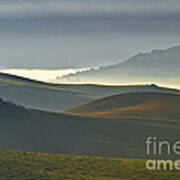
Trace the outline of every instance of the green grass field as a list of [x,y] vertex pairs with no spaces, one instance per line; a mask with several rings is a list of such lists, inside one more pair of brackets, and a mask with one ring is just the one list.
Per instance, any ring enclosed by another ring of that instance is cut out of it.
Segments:
[[150,171],[145,168],[145,160],[136,160],[120,159],[110,158],[92,157],[74,156],[70,156],[51,154],[39,153],[8,150],[0,150],[0,179],[5,180],[13,179],[14,180],[180,180],[180,171]]

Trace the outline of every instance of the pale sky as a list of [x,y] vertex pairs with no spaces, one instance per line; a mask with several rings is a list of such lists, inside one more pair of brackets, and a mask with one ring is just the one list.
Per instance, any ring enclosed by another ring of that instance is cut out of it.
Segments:
[[79,68],[94,67],[118,63],[140,52],[149,51],[153,49],[171,47],[180,44],[180,0],[82,0],[0,0],[0,68],[32,68],[41,69]]

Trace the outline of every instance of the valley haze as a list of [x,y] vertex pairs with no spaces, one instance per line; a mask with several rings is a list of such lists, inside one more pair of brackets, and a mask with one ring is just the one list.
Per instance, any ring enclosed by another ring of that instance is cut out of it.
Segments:
[[61,69],[19,69],[21,68],[13,69],[1,69],[0,72],[24,77],[32,79],[51,83],[66,84],[90,84],[113,85],[133,85],[156,84],[168,87],[180,89],[179,79],[180,75],[179,73],[180,63],[180,46],[176,46],[174,47],[170,47],[166,49],[155,49],[149,52],[139,53],[120,63],[107,66],[92,67],[68,69],[69,68]]

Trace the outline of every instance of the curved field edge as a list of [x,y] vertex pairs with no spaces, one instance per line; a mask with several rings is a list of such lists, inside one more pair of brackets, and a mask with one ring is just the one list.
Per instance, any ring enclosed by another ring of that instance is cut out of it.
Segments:
[[2,149],[0,152],[0,179],[6,180],[10,179],[17,180],[21,179],[22,180],[60,180],[58,179],[65,180],[149,180],[153,179],[164,180],[168,180],[173,178],[173,180],[180,180],[180,171],[150,171],[145,168],[145,160],[129,159],[110,158],[96,157],[72,156],[62,155],[30,152]]

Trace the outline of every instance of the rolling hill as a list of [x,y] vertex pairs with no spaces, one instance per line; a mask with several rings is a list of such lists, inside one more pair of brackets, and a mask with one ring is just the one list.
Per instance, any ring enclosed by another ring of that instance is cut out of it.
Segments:
[[75,115],[89,117],[114,118],[129,118],[131,119],[136,118],[141,119],[160,120],[175,121],[179,121],[180,119],[180,96],[178,95],[166,93],[139,92],[135,93],[130,93],[122,94],[104,98],[99,100],[94,101],[90,103],[85,104],[70,110],[64,113]]
[[44,110],[51,111],[62,111],[68,109],[68,108],[77,106],[79,103],[79,105],[94,99],[96,98],[86,96],[79,92],[74,92],[70,90],[62,88],[61,86],[57,86],[55,85],[37,81],[12,75],[1,73],[0,74],[0,96],[4,99],[8,101],[12,101],[25,106],[29,108]]
[[[163,139],[167,139],[171,142],[174,142],[180,136],[180,121],[153,120],[139,119],[135,115],[132,119],[120,117],[115,119],[113,118],[99,118],[81,117],[56,113],[53,113],[35,110],[27,109],[21,106],[18,106],[14,104],[0,100],[0,148],[14,149],[30,151],[66,154],[96,156],[116,157],[135,158],[148,158],[145,153],[144,143],[147,137],[148,136],[153,135]],[[170,159],[175,157],[172,155],[165,155],[165,157]]]
[[92,69],[88,71],[80,72],[73,74],[64,76],[62,79],[63,80],[71,82],[76,81],[83,83],[84,82],[92,82],[99,83],[97,82],[106,83],[122,84],[131,83],[145,83],[143,82],[149,83],[153,82],[155,83],[167,85],[179,86],[180,68],[180,45],[172,48],[161,50],[154,50],[148,53],[140,53],[125,61],[121,63],[110,66],[103,66],[98,69]]
[[33,80],[12,75],[0,73],[0,96],[4,99],[8,101],[12,101],[27,107],[30,108],[43,110],[57,112],[64,111],[85,103],[92,101],[96,99],[117,94],[131,92],[140,92],[144,91],[157,92],[169,92],[173,93],[180,94],[180,91],[160,87],[153,85],[147,85],[125,86],[114,86],[92,85],[88,84],[82,85],[55,84],[46,83]]

